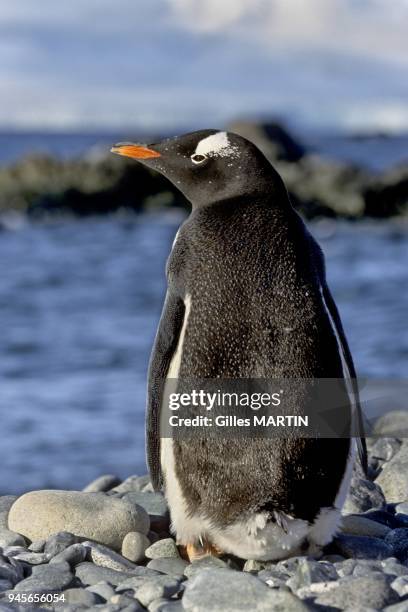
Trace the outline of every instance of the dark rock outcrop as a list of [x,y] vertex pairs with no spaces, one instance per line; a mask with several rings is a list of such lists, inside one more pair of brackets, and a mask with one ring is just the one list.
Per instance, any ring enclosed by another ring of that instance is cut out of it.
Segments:
[[[120,210],[142,211],[148,209],[176,206],[188,208],[189,204],[180,192],[162,176],[133,161],[111,155],[106,151],[101,155],[63,161],[44,156],[31,156],[6,167],[0,167],[0,225],[7,229],[7,223],[2,222],[5,213],[15,212],[41,218],[67,213],[79,216],[110,213]],[[309,151],[281,125],[275,122],[236,121],[226,128],[250,139],[260,148],[282,176],[287,186],[292,203],[306,218],[321,217],[339,217],[357,219],[363,217],[381,218],[407,214],[408,206],[408,165],[402,165],[380,175],[371,175],[368,171],[354,165],[321,157]]]

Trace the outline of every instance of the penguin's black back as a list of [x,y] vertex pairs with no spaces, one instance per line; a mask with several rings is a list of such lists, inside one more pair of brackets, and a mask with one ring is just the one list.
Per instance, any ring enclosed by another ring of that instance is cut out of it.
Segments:
[[[191,307],[185,332],[179,374],[180,379],[227,378],[301,379],[344,377],[342,363],[336,338],[322,299],[320,275],[322,256],[319,248],[290,204],[278,207],[261,198],[250,201],[243,198],[193,210],[181,229],[168,262],[169,283],[182,297],[191,296]],[[265,509],[278,509],[299,518],[313,521],[320,508],[332,506],[345,469],[350,443],[349,439],[301,439],[289,435],[285,438],[225,439],[175,441],[174,448],[177,475],[191,512],[198,510],[224,525],[232,522],[247,512]]]

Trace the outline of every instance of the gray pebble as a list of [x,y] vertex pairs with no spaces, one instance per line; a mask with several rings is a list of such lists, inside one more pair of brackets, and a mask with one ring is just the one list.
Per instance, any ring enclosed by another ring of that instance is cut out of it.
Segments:
[[24,578],[24,564],[17,561],[12,557],[7,558],[0,554],[0,576],[3,578],[7,578],[7,580],[11,580],[13,582],[18,582]]
[[376,522],[380,523],[389,527],[392,529],[397,528],[399,525],[397,520],[394,515],[389,512],[385,509],[373,509],[365,512],[360,516],[362,516]]
[[64,595],[65,599],[64,608],[66,604],[71,605],[78,605],[86,607],[91,607],[98,604],[103,602],[103,599],[98,595],[85,589],[81,588],[71,588],[64,591]]
[[392,547],[393,555],[399,559],[404,564],[408,559],[408,528],[397,528],[390,532],[385,539],[385,543]]
[[408,602],[406,599],[405,601],[385,607],[382,612],[408,612]]
[[8,557],[11,558],[17,555],[26,551],[26,547],[19,545],[12,545],[14,546],[9,546],[4,548],[3,551],[3,555]]
[[113,587],[107,582],[100,582],[93,585],[86,587],[86,590],[96,594],[106,601],[108,601],[115,595],[115,591]]
[[109,568],[97,566],[95,564],[88,562],[83,562],[76,566],[75,571],[76,577],[84,584],[88,586],[101,582],[107,582],[115,586],[119,584],[130,577],[130,572],[117,571]]
[[0,578],[0,592],[3,591],[8,590],[13,588],[13,586],[14,586],[12,582],[6,579],[2,578]]
[[373,433],[383,436],[393,437],[398,439],[404,436],[408,436],[408,413],[404,410],[395,410],[386,413],[377,419],[373,429]]
[[51,564],[63,562],[67,562],[71,566],[75,566],[84,561],[87,555],[87,549],[81,544],[80,543],[69,546],[53,557],[50,561]]
[[342,515],[353,514],[358,514],[372,508],[381,508],[385,507],[385,499],[384,494],[379,485],[368,480],[355,475],[353,475],[350,487],[342,511]]
[[406,576],[399,576],[391,583],[391,587],[397,592],[400,597],[403,597],[408,594],[408,577]]
[[356,577],[369,577],[375,574],[383,575],[382,574],[382,569],[378,566],[373,566],[357,564],[353,571],[353,576]]
[[322,605],[343,609],[347,608],[353,610],[360,608],[364,609],[369,608],[380,609],[389,604],[395,603],[398,599],[398,595],[390,586],[388,577],[376,573],[369,577],[364,577],[348,578],[335,583],[335,587],[323,593],[316,598],[316,603]]
[[396,514],[395,515],[395,520],[397,521],[397,525],[396,528],[400,527],[404,527],[408,528],[408,516],[404,514],[398,513]]
[[385,462],[390,461],[392,458],[400,448],[402,442],[396,438],[382,437],[376,440],[372,445],[369,451],[370,456]]
[[127,478],[120,484],[114,486],[113,490],[115,493],[122,494],[130,492],[137,492],[142,491],[143,487],[151,480],[148,476],[140,476],[134,475]]
[[132,572],[135,568],[135,564],[107,547],[90,541],[87,541],[82,544],[87,550],[87,560],[92,561],[95,565],[119,571]]
[[62,531],[51,536],[47,539],[45,544],[44,551],[51,558],[63,551],[65,549],[72,545],[80,542],[82,539],[68,532]]
[[149,515],[150,519],[150,528],[154,531],[158,533],[165,531],[167,532],[169,527],[169,516],[167,503],[163,495],[160,492],[144,491],[138,492],[130,492],[123,495],[122,498],[130,503],[143,507]]
[[393,502],[397,503],[407,501],[408,499],[408,440],[404,439],[400,449],[390,461],[385,464],[382,471],[375,481],[380,485],[383,490],[388,502]]
[[182,602],[179,600],[172,601],[164,598],[160,598],[153,601],[148,607],[149,612],[182,612],[183,610]]
[[110,603],[120,605],[122,609],[123,608],[127,606],[132,605],[137,602],[132,598],[124,594],[115,594],[110,598]]
[[383,572],[390,575],[399,576],[408,575],[408,568],[400,563],[394,558],[388,558],[382,562]]
[[287,590],[271,589],[263,582],[254,576],[246,572],[234,572],[223,569],[201,571],[188,581],[182,601],[184,609],[189,612],[238,612],[242,611],[261,612],[277,611],[294,612],[305,612],[311,608]]
[[145,612],[145,610],[135,599],[132,603],[124,607],[120,607],[121,612]]
[[134,563],[138,563],[144,560],[146,551],[150,546],[150,541],[147,536],[138,532],[129,532],[125,537],[122,544],[122,556]]
[[336,580],[338,576],[336,569],[331,563],[316,561],[308,559],[303,559],[298,565],[295,575],[288,580],[287,584],[293,591],[301,588],[310,586],[310,584],[320,582],[326,582]]
[[334,540],[336,547],[343,556],[350,557],[357,559],[384,559],[393,556],[393,548],[381,539],[366,536],[340,535]]
[[269,561],[257,561],[254,559],[248,559],[248,561],[245,561],[243,569],[244,572],[250,572],[254,574],[263,570],[267,569],[271,566],[270,565]]
[[[22,611],[22,608],[21,607],[17,608],[14,604],[2,603],[4,602],[0,601],[0,612],[16,612],[17,609],[18,611],[19,612],[25,612],[27,611]],[[38,608],[36,611],[37,612]]]
[[114,475],[102,475],[87,485],[83,490],[85,492],[105,492],[110,490],[117,486],[121,484],[121,479]]
[[16,500],[17,496],[8,495],[4,496],[0,496],[0,532],[3,530],[8,530],[8,517],[9,511],[11,507]]
[[357,564],[357,560],[353,559],[346,559],[345,561],[339,562],[334,564],[334,565],[339,576],[342,577],[351,576],[353,572],[353,571]]
[[363,516],[350,514],[342,517],[341,526],[341,532],[344,533],[354,535],[368,536],[380,538],[384,538],[391,530],[390,527]]
[[308,560],[308,557],[304,556],[300,556],[296,557],[293,557],[279,561],[278,563],[274,562],[264,562],[265,569],[279,570],[278,571],[286,573],[291,576],[295,575],[298,569],[299,565],[303,563],[304,560]]
[[24,575],[23,565],[16,561],[12,558],[8,559],[0,555],[0,579],[4,579],[8,581],[12,582],[13,585],[23,579]]
[[180,558],[179,552],[175,542],[172,538],[168,538],[157,541],[153,544],[145,551],[146,557],[150,559],[169,558],[171,557],[176,558]]
[[163,494],[156,492],[145,492],[139,491],[137,492],[130,492],[123,495],[122,499],[134,504],[136,504],[144,508],[148,514],[157,516],[166,517],[168,516],[168,506]]
[[347,612],[377,612],[379,611],[373,608],[364,606],[365,607],[359,606],[358,607],[352,608],[345,608],[344,611]]
[[[156,578],[156,576],[146,575],[140,575],[138,576],[134,576],[126,580],[120,584],[116,588],[116,593],[123,593],[131,591],[134,593],[142,586],[148,582],[150,582]],[[157,576],[162,577],[164,575],[157,572]]]
[[21,546],[26,547],[27,543],[23,536],[13,531],[6,529],[0,529],[0,548],[4,549],[11,546]]
[[395,506],[395,510],[396,514],[402,514],[408,516],[408,502],[404,502],[400,503]]
[[257,573],[257,578],[261,580],[266,583],[269,587],[276,588],[281,588],[286,586],[286,581],[288,580],[288,576],[283,574],[279,572],[275,572],[271,570],[262,570]]
[[212,556],[207,556],[193,562],[185,567],[184,575],[189,578],[204,570],[213,569],[230,569],[226,561]]
[[255,560],[248,560],[244,563],[243,570],[245,572],[247,572],[256,573],[263,570],[271,569],[271,565],[272,567],[274,565],[270,562],[267,562]]
[[45,547],[46,540],[38,540],[33,542],[29,545],[28,550],[38,553],[39,552],[43,552]]
[[150,560],[147,566],[148,568],[153,569],[166,574],[174,576],[182,576],[184,573],[189,563],[180,558],[162,558]]
[[18,554],[14,556],[14,559],[18,561],[22,561],[27,563],[31,565],[38,565],[43,564],[48,562],[50,558],[46,553],[38,553],[27,551]]
[[151,602],[159,598],[169,598],[179,592],[183,588],[181,580],[175,578],[171,576],[159,576],[147,582],[137,589],[135,596],[143,606],[148,607]]
[[73,582],[73,576],[68,565],[64,563],[59,564],[34,566],[32,570],[32,575],[18,583],[15,587],[16,591],[25,592],[29,591],[37,593],[49,593],[55,591],[60,591],[66,589]]

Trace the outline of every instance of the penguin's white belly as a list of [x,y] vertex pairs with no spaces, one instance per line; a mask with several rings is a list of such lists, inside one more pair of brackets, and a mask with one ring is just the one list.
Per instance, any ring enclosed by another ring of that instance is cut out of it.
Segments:
[[[277,521],[273,523],[265,512],[255,513],[244,520],[237,521],[227,526],[216,525],[211,519],[198,513],[192,514],[188,512],[188,505],[177,477],[172,438],[161,438],[161,466],[164,477],[166,498],[169,506],[171,519],[171,530],[176,536],[178,544],[185,545],[207,540],[224,552],[232,554],[244,559],[265,560],[276,560],[300,553],[302,544],[308,539],[311,553],[330,542],[339,525],[342,506],[349,487],[355,455],[355,440],[351,442],[349,458],[339,490],[333,507],[321,509],[313,524],[278,512],[276,514]],[[178,378],[186,329],[191,307],[191,296],[185,296],[185,314],[177,348],[170,365],[167,377],[171,379]]]

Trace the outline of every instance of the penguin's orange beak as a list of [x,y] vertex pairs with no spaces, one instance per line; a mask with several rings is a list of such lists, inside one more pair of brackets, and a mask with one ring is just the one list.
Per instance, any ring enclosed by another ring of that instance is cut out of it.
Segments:
[[111,148],[111,152],[120,155],[125,156],[136,159],[144,159],[160,157],[162,155],[156,151],[155,151],[144,146],[128,143],[119,143]]

